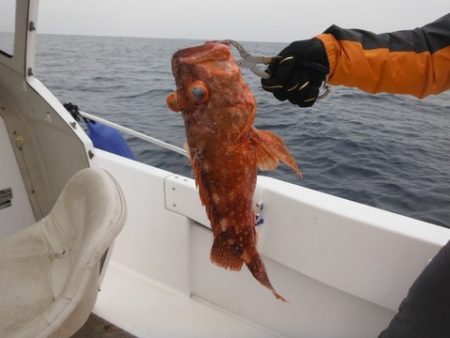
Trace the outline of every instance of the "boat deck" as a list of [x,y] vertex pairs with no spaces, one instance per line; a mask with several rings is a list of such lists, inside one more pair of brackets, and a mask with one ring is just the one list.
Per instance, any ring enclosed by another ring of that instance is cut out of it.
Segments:
[[[94,327],[88,331],[88,327],[81,329],[76,337],[135,337],[129,333],[112,327],[111,322],[138,337],[170,337],[223,338],[234,337],[257,338],[267,338],[282,337],[282,335],[206,302],[194,296],[190,296],[177,292],[141,275],[132,272],[128,269],[112,261],[109,265],[93,312],[97,316],[89,318],[87,325],[91,323]],[[110,322],[104,321],[99,318],[104,318]]]
[[94,314],[91,314],[84,326],[74,335],[73,334],[72,338],[107,338],[134,338],[137,337],[115,326],[111,323],[98,316]]

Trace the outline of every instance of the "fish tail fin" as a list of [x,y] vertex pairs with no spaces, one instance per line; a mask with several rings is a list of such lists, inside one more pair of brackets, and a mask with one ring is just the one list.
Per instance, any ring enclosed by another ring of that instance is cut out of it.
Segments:
[[255,146],[255,150],[258,168],[262,170],[274,170],[278,165],[280,160],[290,167],[300,176],[302,176],[302,174],[297,163],[286,147],[283,141],[277,135],[272,132],[263,130],[253,129],[253,133],[251,134],[251,138]]
[[270,281],[266,272],[264,264],[259,254],[257,252],[252,258],[250,262],[246,263],[247,267],[255,278],[264,286],[269,289],[273,293],[276,298],[284,302],[289,302],[285,298],[274,289]]
[[215,238],[211,249],[210,256],[211,261],[215,264],[221,267],[232,270],[237,271],[241,270],[243,263],[240,253],[233,248],[228,242],[225,238],[219,235]]

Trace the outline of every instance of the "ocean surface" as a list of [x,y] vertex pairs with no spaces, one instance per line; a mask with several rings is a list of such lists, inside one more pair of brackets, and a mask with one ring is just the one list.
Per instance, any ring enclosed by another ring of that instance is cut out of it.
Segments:
[[[301,109],[286,102],[280,102],[260,88],[258,78],[245,70],[243,75],[255,94],[258,107],[255,124],[257,128],[271,130],[281,136],[301,166],[305,177],[300,178],[284,165],[274,171],[262,174],[337,196],[411,217],[450,227],[450,92],[420,100],[409,96],[397,96],[385,94],[369,95],[355,89],[334,86],[330,95],[310,108]],[[179,146],[185,142],[185,133],[181,115],[170,111],[166,106],[166,97],[176,87],[170,69],[170,58],[176,50],[197,44],[204,41],[103,37],[40,35],[38,39],[36,66],[36,75],[56,96],[62,103],[71,102],[78,105],[81,109]],[[183,156],[159,148],[132,137],[126,137],[138,160],[180,174],[191,176],[191,168]],[[254,54],[276,55],[286,44],[244,42],[245,47]]]

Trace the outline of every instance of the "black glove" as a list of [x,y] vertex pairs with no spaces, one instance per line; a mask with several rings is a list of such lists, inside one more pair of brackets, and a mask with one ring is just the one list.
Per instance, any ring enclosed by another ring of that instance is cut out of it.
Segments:
[[277,99],[283,101],[287,99],[292,103],[302,107],[309,107],[314,104],[319,94],[319,89],[329,71],[329,64],[324,45],[318,38],[293,42],[279,53],[281,57],[280,61],[274,64],[270,65],[266,71],[271,74],[271,78],[261,80],[262,88],[267,91],[272,92]]

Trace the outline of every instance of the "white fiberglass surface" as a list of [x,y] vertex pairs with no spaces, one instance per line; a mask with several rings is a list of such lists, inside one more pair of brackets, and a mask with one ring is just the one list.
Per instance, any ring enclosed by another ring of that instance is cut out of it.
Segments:
[[135,273],[122,266],[112,262],[107,271],[94,311],[98,315],[118,325],[125,330],[139,337],[177,337],[208,338],[212,337],[221,338],[235,337],[258,338],[264,338],[281,336],[276,333],[216,307],[198,301],[185,294],[177,292],[141,275]]
[[10,206],[0,209],[0,237],[4,237],[20,230],[34,223],[35,219],[32,210],[22,178],[8,134],[3,120],[0,116],[0,190],[11,189],[12,198]]
[[[121,267],[110,274],[106,273],[105,282],[112,289],[101,298],[97,308],[98,314],[120,325],[129,325],[137,332],[150,332],[150,317],[162,315],[164,308],[180,309],[177,305],[157,290],[161,287],[185,298],[182,302],[184,310],[176,313],[190,312],[191,301],[199,300],[204,304],[214,304],[210,311],[218,309],[280,335],[294,337],[328,337],[332,332],[334,338],[376,336],[389,322],[411,283],[442,244],[450,238],[450,230],[269,178],[259,177],[256,198],[264,204],[263,215],[264,223],[258,228],[259,248],[273,284],[291,303],[284,304],[275,299],[271,292],[261,286],[245,268],[239,272],[226,271],[211,264],[209,254],[212,238],[193,180],[163,170],[97,150],[91,164],[106,169],[116,178],[124,191],[128,206],[128,222],[117,239],[111,259],[112,266]],[[204,324],[189,317],[189,313],[183,318],[186,332],[195,332]],[[120,278],[135,280],[126,287],[120,287]],[[146,312],[131,316],[134,307]],[[148,287],[134,288],[133,284],[143,282]],[[130,304],[126,299],[134,299],[135,305]],[[323,324],[324,315],[328,323]],[[244,336],[234,332],[233,336]]]

